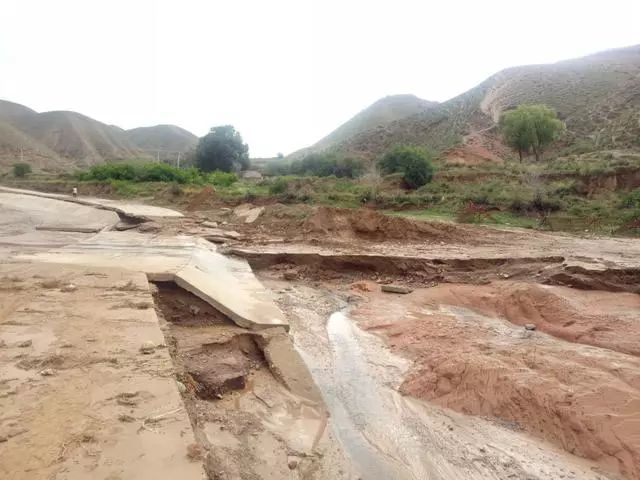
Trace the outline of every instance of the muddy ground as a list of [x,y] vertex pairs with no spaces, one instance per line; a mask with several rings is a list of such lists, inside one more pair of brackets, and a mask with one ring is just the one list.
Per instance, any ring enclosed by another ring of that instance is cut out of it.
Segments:
[[[305,208],[244,206],[234,211],[196,214],[194,223],[182,228],[199,230],[202,235],[215,228],[212,239],[233,254],[247,258],[264,282],[280,294],[280,306],[288,316],[295,344],[320,387],[332,416],[337,417],[337,438],[365,478],[374,478],[374,471],[386,471],[384,478],[590,478],[640,478],[640,361],[638,357],[640,341],[640,246],[637,240],[573,236],[434,223],[421,225],[402,219],[380,219],[369,211],[347,212],[322,208],[309,212]],[[414,290],[406,296],[379,291],[385,284],[398,284]],[[518,456],[517,442],[533,442],[525,458]],[[389,414],[401,426],[395,434],[386,432]],[[427,435],[408,426],[429,426]],[[442,417],[457,419],[435,427]],[[351,385],[365,376],[364,385]],[[391,461],[381,460],[381,450]]]
[[[170,282],[148,283],[142,274],[65,267],[11,264],[3,267],[0,283],[0,471],[8,478],[91,478],[125,479],[117,463],[141,462],[136,478],[178,478],[183,471],[210,479],[403,479],[529,479],[640,479],[640,244],[637,240],[572,236],[393,219],[368,210],[351,211],[303,206],[241,206],[234,209],[208,206],[205,200],[188,211],[186,217],[126,226],[156,236],[181,234],[205,237],[229,255],[246,258],[263,285],[272,291],[291,328],[243,329],[201,300]],[[156,348],[148,355],[140,350],[150,336]]]

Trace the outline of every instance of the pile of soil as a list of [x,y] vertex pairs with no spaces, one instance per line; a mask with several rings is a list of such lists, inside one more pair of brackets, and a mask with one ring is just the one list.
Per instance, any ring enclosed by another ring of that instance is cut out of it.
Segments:
[[305,234],[322,234],[345,240],[358,238],[378,241],[391,240],[418,240],[432,242],[463,243],[467,244],[476,242],[477,235],[471,235],[472,229],[459,225],[440,222],[430,222],[416,221],[401,217],[391,217],[370,209],[345,209],[322,206],[316,208],[306,220],[302,227]]
[[211,186],[207,186],[188,199],[188,202],[186,206],[186,210],[190,212],[200,210],[205,210],[214,206],[216,201],[215,189]]

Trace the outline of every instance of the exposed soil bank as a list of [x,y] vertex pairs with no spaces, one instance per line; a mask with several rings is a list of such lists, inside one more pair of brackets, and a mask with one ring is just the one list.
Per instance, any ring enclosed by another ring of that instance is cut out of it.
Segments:
[[[554,443],[571,453],[596,461],[604,468],[633,479],[640,477],[640,357],[620,352],[636,353],[640,327],[633,312],[637,312],[637,299],[630,295],[598,292],[578,292],[565,288],[502,282],[486,286],[444,285],[429,289],[421,289],[402,297],[382,293],[372,284],[369,292],[359,287],[358,292],[368,298],[353,313],[363,327],[384,336],[392,350],[414,360],[414,365],[402,385],[401,392],[468,414],[492,417],[515,422],[529,432]],[[555,337],[536,331],[528,331],[519,325],[532,322]],[[619,325],[616,335],[606,329]]]
[[280,327],[251,333],[237,326],[206,303],[171,283],[159,283],[154,297],[159,314],[166,322],[165,333],[181,387],[183,399],[187,408],[200,450],[196,454],[202,458],[209,478],[230,480],[295,479],[351,479],[351,470],[331,432],[323,401],[306,367],[294,349],[288,336]]
[[480,284],[503,278],[532,281],[554,285],[564,285],[587,290],[640,292],[640,268],[620,268],[588,269],[577,266],[569,266],[564,263],[564,257],[554,256],[538,257],[488,258],[434,258],[365,254],[272,253],[235,248],[229,251],[248,260],[253,269],[269,269],[275,272],[279,271],[295,278],[328,279],[344,278],[351,281],[372,279],[386,281],[393,281],[399,278],[402,282],[418,286],[439,283],[463,283]]
[[[341,284],[328,284],[316,287],[262,278],[279,296],[279,304],[289,319],[296,346],[309,366],[322,391],[330,410],[337,435],[358,471],[360,479],[375,480],[380,478],[422,480],[547,479],[592,479],[617,478],[604,473],[592,463],[576,457],[522,432],[514,422],[495,421],[467,415],[401,395],[397,389],[412,363],[391,353],[379,338],[358,328],[348,315],[336,311],[346,307],[345,300],[354,296]],[[394,318],[389,312],[385,312],[385,317]]]

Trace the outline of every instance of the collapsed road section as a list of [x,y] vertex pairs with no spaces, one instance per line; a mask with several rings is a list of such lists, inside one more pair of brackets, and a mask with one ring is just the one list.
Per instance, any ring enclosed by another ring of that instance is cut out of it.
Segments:
[[449,255],[385,255],[369,245],[365,255],[351,239],[348,251],[313,252],[313,245],[237,246],[217,246],[194,236],[175,234],[192,220],[171,215],[171,235],[160,217],[135,228],[115,228],[121,218],[114,212],[68,201],[0,192],[0,476],[20,480],[100,478],[117,479],[393,479],[638,479],[638,394],[638,265],[627,255],[618,265],[609,249],[606,260],[578,258],[556,246],[552,255],[490,256],[459,255],[462,245]]

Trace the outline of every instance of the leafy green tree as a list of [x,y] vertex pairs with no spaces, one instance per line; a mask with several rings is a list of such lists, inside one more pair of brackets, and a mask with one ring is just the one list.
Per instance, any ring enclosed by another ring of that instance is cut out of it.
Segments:
[[424,185],[432,180],[434,169],[432,163],[432,154],[426,150],[416,147],[398,146],[383,156],[378,163],[379,168],[384,174],[403,173],[403,180],[407,188],[414,189]]
[[558,138],[565,128],[563,122],[558,119],[555,110],[545,105],[520,105],[516,109],[506,112],[501,116],[500,123],[505,141],[509,146],[518,152],[520,162],[523,158],[523,155],[533,151],[537,161],[541,160],[545,148]]
[[232,125],[226,125],[211,128],[210,132],[199,140],[196,150],[196,165],[201,170],[207,172],[218,170],[228,172],[236,170],[246,170],[249,166],[248,145],[244,143],[240,134]]
[[13,165],[13,175],[16,177],[24,177],[32,172],[32,170],[31,166],[27,163],[16,163],[14,164]]

